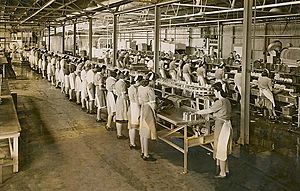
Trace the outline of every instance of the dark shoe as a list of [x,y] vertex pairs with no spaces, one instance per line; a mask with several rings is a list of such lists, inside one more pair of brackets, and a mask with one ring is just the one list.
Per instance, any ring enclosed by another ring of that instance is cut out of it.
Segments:
[[226,174],[225,176],[217,175],[214,177],[217,179],[222,179],[226,178]]
[[146,161],[154,161],[158,160],[154,158],[150,155],[147,157],[143,156],[143,160]]
[[105,128],[107,131],[112,131],[112,128],[106,125]]
[[117,136],[117,139],[127,139],[127,137],[123,135],[119,136]]
[[104,121],[101,119],[96,119],[96,122],[100,122],[99,123]]
[[134,145],[129,145],[130,149],[133,150],[131,149],[138,150],[138,146]]
[[142,153],[141,152],[140,156],[143,160],[144,154],[145,153]]

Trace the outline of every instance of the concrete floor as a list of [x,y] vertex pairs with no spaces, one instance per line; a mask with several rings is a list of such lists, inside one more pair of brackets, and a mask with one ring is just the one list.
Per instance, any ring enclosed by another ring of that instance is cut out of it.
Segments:
[[[22,129],[20,140],[20,172],[15,174],[0,186],[0,190],[23,190],[105,190],[118,190],[122,191],[133,190],[151,190],[155,191],[166,190],[201,190],[205,191],[214,190],[218,191],[225,190],[300,190],[300,175],[299,164],[295,157],[294,144],[291,156],[280,150],[272,150],[269,146],[267,136],[263,142],[258,138],[253,140],[254,146],[240,148],[236,145],[234,155],[230,157],[231,174],[228,178],[221,180],[214,179],[215,169],[211,154],[199,147],[191,149],[189,155],[189,174],[181,175],[182,169],[183,155],[161,141],[150,142],[150,150],[158,160],[154,162],[146,162],[141,159],[138,151],[129,150],[128,140],[117,140],[114,132],[107,132],[104,128],[104,123],[95,123],[95,115],[89,115],[80,110],[80,106],[68,101],[66,97],[61,94],[59,89],[55,89],[45,80],[30,70],[28,66],[14,66],[18,80],[10,80],[10,89],[18,94],[18,110],[19,118]],[[258,134],[262,133],[257,129]]]

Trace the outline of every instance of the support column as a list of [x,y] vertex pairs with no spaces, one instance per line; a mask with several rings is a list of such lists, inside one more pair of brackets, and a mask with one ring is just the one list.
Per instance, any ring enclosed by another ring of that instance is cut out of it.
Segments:
[[63,25],[62,28],[62,54],[64,54],[65,48],[65,25]]
[[92,60],[92,33],[93,35],[92,30],[92,18],[89,18],[89,59]]
[[55,36],[57,33],[57,29],[58,28],[54,27],[54,32]]
[[219,21],[218,24],[218,58],[222,58],[222,42],[223,30],[223,26]]
[[50,33],[51,29],[49,25],[48,30],[48,51],[50,51]]
[[266,35],[268,34],[267,31],[267,23],[265,23],[264,26],[264,50],[263,48],[264,54],[264,61],[266,64],[267,60],[267,53],[268,41],[267,43],[268,40]]
[[156,5],[155,8],[155,16],[154,37],[154,70],[157,75],[159,72],[159,59],[160,37],[160,7]]
[[76,53],[76,22],[74,22],[73,33],[73,42],[74,40],[73,47],[73,54],[75,57]]
[[117,32],[118,34],[117,27],[117,15],[114,14],[113,17],[113,62],[112,62],[114,67],[115,65],[116,67],[117,53]]
[[250,75],[251,53],[251,37],[252,29],[251,31],[252,23],[252,10],[253,0],[246,0],[248,1],[244,1],[244,9],[243,30],[243,41],[242,62],[242,76],[241,109],[241,121],[240,138],[239,143],[244,145],[245,144],[249,144],[249,123],[250,117],[249,113],[250,105],[249,106],[250,100]]

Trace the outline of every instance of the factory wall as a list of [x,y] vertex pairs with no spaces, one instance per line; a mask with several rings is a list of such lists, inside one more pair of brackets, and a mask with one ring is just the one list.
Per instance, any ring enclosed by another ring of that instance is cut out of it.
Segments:
[[[281,40],[283,47],[287,47],[289,42],[295,47],[300,47],[300,37],[298,32],[300,29],[300,23],[273,23],[271,24],[256,24],[255,29],[255,37],[252,42],[253,52],[253,60],[259,59],[263,59],[267,47],[272,41],[277,40]],[[229,53],[235,49],[241,50],[238,48],[242,46],[243,42],[242,41],[243,36],[242,25],[229,26],[224,26],[223,31],[223,42],[222,51],[225,59],[229,54]]]

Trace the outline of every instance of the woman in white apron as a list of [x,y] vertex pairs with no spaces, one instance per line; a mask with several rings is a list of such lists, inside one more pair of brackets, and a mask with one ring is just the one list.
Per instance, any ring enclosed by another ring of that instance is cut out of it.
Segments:
[[206,86],[206,79],[205,81],[206,75],[206,70],[204,66],[204,64],[202,61],[199,65],[199,68],[198,66],[196,73],[197,71],[197,81],[200,85],[201,86]]
[[68,59],[65,60],[64,69],[64,87],[65,89],[64,88],[65,95],[68,97],[69,96],[70,82],[69,76],[70,72],[69,70],[70,60]]
[[106,126],[106,130],[108,130],[108,131],[112,129],[111,125],[114,115],[115,117],[116,111],[115,93],[114,95],[115,88],[116,78],[117,75],[115,71],[110,71],[109,75],[110,75],[106,80],[107,97],[106,102],[107,100],[107,109],[108,117]]
[[135,139],[136,129],[140,128],[139,127],[140,111],[140,107],[138,99],[138,88],[140,85],[140,81],[142,80],[142,76],[138,76],[138,74],[133,81],[131,86],[129,87],[128,91],[128,95],[130,103],[130,105],[128,111],[128,126],[129,132],[130,146],[129,144],[130,149],[137,149],[137,147],[135,143]]
[[51,61],[50,74],[51,83],[54,87],[55,83],[55,73],[56,69],[55,71],[56,63],[56,59],[55,55],[52,55]]
[[187,63],[183,66],[182,73],[184,81],[188,82],[186,83],[190,83],[192,82],[191,75],[192,75],[190,67],[191,66],[190,63]]
[[96,87],[95,100],[96,100],[97,112],[96,122],[100,122],[104,121],[101,117],[101,110],[103,110],[106,106],[105,86],[105,76],[106,66],[104,65],[98,68],[100,69],[97,69],[97,72],[95,76],[95,80],[94,83]]
[[59,79],[61,88],[61,93],[64,93],[64,87],[65,89],[64,83],[64,79],[65,81],[64,76],[64,72],[65,60],[63,57],[60,61],[60,66],[59,77],[60,81]]
[[56,88],[59,88],[60,82],[59,74],[60,68],[60,56],[59,58],[57,54],[55,57],[56,57],[55,70],[55,82]]
[[177,79],[177,75],[176,68],[177,68],[176,63],[176,59],[174,56],[173,59],[170,63],[169,68],[169,73],[171,77],[171,79],[176,80]]
[[84,66],[84,68],[81,72],[81,98],[82,110],[86,109],[84,108],[88,109],[88,105],[87,98],[88,97],[87,92],[87,86],[86,77],[88,68],[87,66],[88,62],[86,62]]
[[79,105],[80,105],[81,101],[80,97],[81,93],[81,85],[82,87],[81,82],[82,84],[81,77],[81,72],[83,65],[84,64],[79,62],[81,61],[78,61],[78,64],[76,68],[75,75],[76,76],[75,79],[75,84],[76,100],[76,104]]
[[46,70],[47,76],[48,83],[49,82],[51,82],[51,75],[52,77],[51,71],[52,61],[51,63],[52,57],[53,56],[48,55],[47,58],[47,64],[48,62]]
[[155,106],[155,93],[153,88],[149,86],[149,80],[151,81],[151,76],[148,80],[144,80],[141,82],[141,86],[138,87],[138,97],[139,103],[141,106],[139,133],[140,133],[141,151],[141,157],[146,161],[154,161],[157,160],[150,155],[149,154],[148,149],[148,145],[149,139],[155,140],[157,137],[156,131],[156,127]]
[[95,74],[94,69],[92,65],[93,64],[90,64],[88,65],[89,69],[87,70],[86,83],[87,81],[87,86],[88,102],[88,108],[87,113],[92,114],[93,114],[94,105],[95,97],[95,89],[94,80]]
[[43,53],[42,58],[42,78],[45,79],[46,79],[47,71],[48,60],[47,59],[47,53]]
[[268,72],[269,71],[265,70],[261,73],[263,74],[258,78],[258,85],[260,92],[260,96],[262,108],[263,107],[267,108],[269,115],[270,118],[275,117],[277,116],[275,112],[275,104],[274,97],[272,91],[272,81],[268,76]]
[[120,72],[119,77],[118,75],[119,80],[115,83],[115,91],[117,96],[116,103],[117,110],[116,111],[116,120],[117,138],[120,139],[125,139],[128,138],[123,135],[122,134],[122,127],[128,123],[128,109],[127,90],[126,83],[124,79],[125,79],[125,77],[124,73]]
[[74,63],[72,63],[74,62],[70,63],[69,68],[69,73],[70,71],[69,78],[70,87],[69,92],[69,100],[72,101],[74,96],[75,90],[75,81],[76,77],[75,73],[76,67]]
[[231,116],[231,105],[229,100],[225,97],[226,95],[222,88],[222,84],[219,82],[213,85],[214,93],[217,99],[210,108],[201,110],[196,112],[196,114],[202,114],[200,115],[206,114],[213,113],[213,117],[215,118],[214,144],[214,150],[213,155],[216,160],[216,164],[220,169],[220,173],[215,178],[225,178],[227,173],[229,173],[228,162],[228,156],[231,152],[232,138],[232,130],[230,118]]

